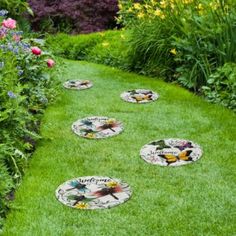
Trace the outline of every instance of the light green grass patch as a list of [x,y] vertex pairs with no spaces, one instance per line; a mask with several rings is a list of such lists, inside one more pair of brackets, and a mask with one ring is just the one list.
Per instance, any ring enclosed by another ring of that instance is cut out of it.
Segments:
[[[61,76],[62,82],[71,79],[88,79],[94,81],[94,88],[80,92],[61,89],[60,97],[56,103],[48,108],[42,123],[41,132],[44,138],[39,144],[23,182],[16,194],[16,199],[13,204],[13,208],[8,216],[4,230],[4,235],[20,235],[24,236],[51,235],[84,235],[88,236],[135,235],[173,235],[177,236],[216,235],[233,235],[235,231],[235,198],[236,194],[235,159],[236,118],[233,112],[216,105],[210,104],[182,88],[153,79],[122,72],[118,70],[83,62],[66,61],[67,68]],[[92,175],[110,176],[122,179],[131,185],[133,196],[128,202],[110,210],[90,211],[75,210],[63,205],[55,199],[55,191],[58,185],[71,178]],[[149,141],[171,137],[189,139],[201,145],[204,152],[203,158],[193,164],[175,168],[160,167],[147,164],[139,156],[140,148]],[[89,140],[78,137],[71,130],[72,123],[78,119],[93,115],[114,117],[124,123],[125,129],[122,134],[108,139],[98,140]],[[155,102],[141,105],[126,103],[120,99],[120,94],[125,90],[143,88],[151,89],[160,94],[160,99]]]

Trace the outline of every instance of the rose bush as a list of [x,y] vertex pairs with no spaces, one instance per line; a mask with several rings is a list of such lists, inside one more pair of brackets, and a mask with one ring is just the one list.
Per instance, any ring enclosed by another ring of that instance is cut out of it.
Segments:
[[36,142],[39,137],[38,133],[39,129],[40,119],[46,106],[55,98],[56,92],[55,77],[53,68],[55,64],[53,57],[46,49],[41,40],[25,38],[23,36],[23,32],[17,30],[17,22],[12,18],[4,19],[5,11],[0,11],[0,90],[0,184],[0,227],[9,205],[9,201],[14,196],[13,192],[14,188],[18,186],[24,173],[29,158],[35,147]]

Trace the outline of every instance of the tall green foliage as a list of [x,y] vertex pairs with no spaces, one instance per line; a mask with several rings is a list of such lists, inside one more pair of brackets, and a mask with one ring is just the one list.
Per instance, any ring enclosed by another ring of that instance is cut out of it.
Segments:
[[0,0],[0,8],[8,11],[10,16],[16,19],[22,18],[22,14],[26,12],[31,13],[29,14],[33,15],[33,13],[29,6],[27,2],[27,0]]

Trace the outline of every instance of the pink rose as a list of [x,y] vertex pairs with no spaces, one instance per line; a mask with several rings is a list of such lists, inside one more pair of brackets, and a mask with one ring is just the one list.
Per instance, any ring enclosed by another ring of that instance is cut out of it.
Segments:
[[47,66],[50,68],[54,66],[55,64],[54,60],[50,59],[48,59],[47,62]]
[[31,50],[32,53],[36,55],[41,55],[42,52],[40,48],[36,47],[32,47]]
[[9,18],[5,20],[3,20],[2,25],[3,26],[6,28],[13,29],[17,28],[16,27],[16,21],[10,18]]

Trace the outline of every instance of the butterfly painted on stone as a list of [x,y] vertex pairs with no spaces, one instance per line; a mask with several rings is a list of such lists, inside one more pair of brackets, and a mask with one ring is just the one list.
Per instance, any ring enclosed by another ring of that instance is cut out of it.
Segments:
[[114,132],[117,132],[113,129],[119,126],[119,123],[118,123],[113,120],[108,120],[105,122],[106,123],[98,127],[97,128],[98,131],[101,131],[109,129]]
[[177,146],[174,147],[177,148],[181,151],[182,151],[188,148],[193,148],[193,147],[191,142],[185,142],[184,144]]
[[136,100],[136,102],[140,102],[146,100],[152,100],[152,95],[151,94],[147,95],[141,94],[136,94],[138,95],[134,95],[130,97]]
[[120,185],[116,184],[115,186],[111,187],[105,187],[100,190],[97,191],[92,194],[97,197],[97,198],[102,197],[109,195],[113,197],[114,199],[119,200],[119,198],[113,194],[121,192],[123,191]]
[[171,148],[171,146],[166,145],[164,140],[158,140],[160,141],[155,141],[149,144],[150,145],[157,146],[156,149],[157,150],[161,150],[165,148]]
[[179,155],[168,154],[158,155],[163,158],[164,158],[167,164],[168,165],[169,165],[181,160],[184,161],[191,161],[193,160],[191,156],[190,155],[192,152],[192,150],[187,150],[185,151],[184,151],[178,154]]
[[73,188],[71,188],[66,190],[66,191],[70,191],[76,189],[80,191],[78,192],[82,192],[85,193],[90,191],[86,186],[86,184],[82,184],[79,182],[75,180],[76,181],[71,181],[69,185]]

